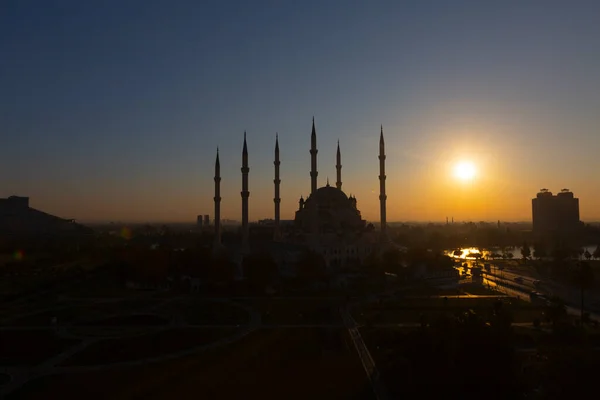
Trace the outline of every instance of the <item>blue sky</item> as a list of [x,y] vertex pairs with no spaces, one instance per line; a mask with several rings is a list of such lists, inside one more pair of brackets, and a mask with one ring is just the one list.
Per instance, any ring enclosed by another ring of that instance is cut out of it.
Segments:
[[[3,1],[0,7],[0,182],[0,196],[29,195],[33,206],[61,216],[83,220],[181,221],[212,212],[214,152],[219,145],[222,165],[223,217],[240,219],[241,141],[246,129],[250,154],[250,218],[255,219],[272,216],[274,134],[279,131],[282,163],[282,218],[292,218],[299,195],[309,193],[309,154],[311,118],[316,119],[319,151],[319,184],[335,177],[335,142],[341,140],[344,190],[356,195],[364,217],[377,219],[377,152],[379,124],[384,124],[388,157],[388,218],[394,220],[444,220],[449,213],[459,219],[528,219],[531,197],[543,186],[555,191],[567,186],[581,198],[582,218],[600,219],[600,189],[595,184],[599,168],[600,128],[596,112],[600,107],[600,3],[592,1],[191,1]],[[474,187],[457,187],[446,174],[456,159],[473,159],[480,171],[480,179]]]

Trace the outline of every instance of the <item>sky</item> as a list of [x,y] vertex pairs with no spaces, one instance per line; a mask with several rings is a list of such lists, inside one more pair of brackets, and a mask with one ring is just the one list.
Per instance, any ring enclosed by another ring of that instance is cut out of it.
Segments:
[[[119,0],[98,2],[75,0],[2,0],[0,6],[0,198],[12,195],[30,196],[30,206],[59,216],[84,221],[194,221],[198,214],[214,215],[214,165],[217,146],[220,151],[222,218],[241,220],[241,154],[244,130],[247,134],[249,157],[250,220],[273,217],[273,155],[275,135],[280,134],[282,219],[293,219],[299,197],[310,193],[310,123],[315,118],[318,146],[319,187],[335,180],[336,141],[341,146],[343,191],[356,197],[364,219],[375,221],[379,219],[378,145],[380,124],[386,137],[387,221],[444,221],[447,216],[460,220],[531,220],[531,199],[543,187],[555,192],[568,187],[579,197],[582,221],[600,220],[600,118],[600,2],[571,0],[485,1],[310,0],[248,1]],[[469,160],[477,167],[476,177],[464,183],[451,175],[454,163]]]

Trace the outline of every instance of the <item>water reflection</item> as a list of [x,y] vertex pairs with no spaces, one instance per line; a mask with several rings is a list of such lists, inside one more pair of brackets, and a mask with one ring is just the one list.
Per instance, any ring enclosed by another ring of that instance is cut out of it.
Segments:
[[[457,259],[474,260],[478,258],[483,259],[502,258],[503,250],[506,255],[509,253],[513,255],[506,258],[511,258],[518,259],[522,258],[521,247],[516,247],[512,246],[512,247],[499,248],[481,249],[477,247],[473,247],[445,250],[444,254]],[[590,254],[594,254],[597,246],[582,246],[582,249],[589,252]],[[534,247],[530,245],[530,254],[534,254]]]
[[465,248],[449,250],[445,250],[444,254],[458,259],[463,259],[474,260],[478,258],[485,258],[490,257],[491,251],[485,250],[481,250],[475,247],[471,247],[469,248]]

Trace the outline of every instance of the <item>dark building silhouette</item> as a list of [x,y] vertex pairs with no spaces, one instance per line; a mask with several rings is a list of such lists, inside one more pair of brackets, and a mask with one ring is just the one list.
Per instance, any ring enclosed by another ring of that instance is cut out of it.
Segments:
[[[311,139],[311,169],[310,173],[311,181],[311,192],[307,199],[300,197],[298,209],[295,214],[296,226],[307,234],[318,234],[330,232],[349,231],[357,231],[365,228],[366,223],[357,207],[357,201],[355,197],[346,195],[342,190],[341,166],[341,152],[338,140],[336,156],[336,187],[330,186],[328,179],[326,186],[318,188],[317,179],[318,175],[317,166],[317,141],[315,125],[313,120]],[[382,206],[382,215],[385,215],[385,202]]]
[[535,234],[542,235],[570,234],[577,231],[581,226],[579,211],[579,199],[574,197],[573,193],[567,189],[562,189],[559,193],[555,195],[547,189],[541,189],[536,198],[532,199],[532,209],[533,229]]
[[0,234],[9,235],[42,235],[47,234],[52,235],[62,233],[89,233],[92,231],[70,219],[65,219],[55,216],[46,213],[30,207],[28,197],[11,196],[4,199],[0,199]]
[[386,234],[386,228],[385,145],[382,126],[380,127],[379,150],[380,211],[381,229],[380,234],[376,235],[371,224],[367,225],[357,206],[357,200],[353,195],[348,196],[342,191],[341,162],[341,152],[338,144],[336,155],[336,186],[330,186],[328,180],[326,186],[318,187],[317,152],[317,140],[315,124],[313,118],[311,135],[310,162],[310,195],[306,198],[301,198],[293,221],[282,224],[280,213],[280,185],[282,181],[279,168],[281,164],[278,135],[275,138],[274,169],[274,218],[270,224],[253,224],[254,237],[252,246],[250,242],[250,224],[248,218],[249,200],[250,194],[248,176],[250,171],[249,162],[249,155],[245,131],[242,149],[242,186],[241,197],[242,203],[241,246],[229,243],[225,247],[221,241],[220,192],[220,168],[218,150],[215,165],[215,216],[214,222],[215,237],[214,252],[220,252],[226,247],[241,270],[242,259],[251,252],[251,247],[259,248],[258,237],[269,238],[274,242],[268,244],[269,251],[276,251],[278,244],[286,249],[284,253],[288,259],[292,259],[291,252],[295,252],[299,249],[308,249],[323,255],[327,267],[342,266],[360,262],[376,249],[383,248],[389,244],[389,239]]

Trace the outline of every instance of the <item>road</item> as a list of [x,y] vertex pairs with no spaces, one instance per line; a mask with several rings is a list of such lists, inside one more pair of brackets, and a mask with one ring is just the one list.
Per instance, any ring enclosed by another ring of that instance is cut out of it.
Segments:
[[[529,282],[525,281],[525,277],[523,277],[523,284],[520,284],[514,281],[514,278],[520,275],[509,273],[508,276],[501,277],[493,274],[484,274],[484,285],[488,285],[495,286],[496,289],[511,296],[515,296],[526,301],[531,301],[530,296],[531,291],[534,290],[547,296],[556,295],[556,292],[552,293],[551,291],[545,290],[545,285],[541,285],[535,288],[532,283],[529,287]],[[579,299],[569,301],[563,297],[559,296],[565,303],[567,312],[572,315],[580,316],[581,311],[578,305]],[[585,309],[590,314],[590,318],[596,321],[600,321],[600,313],[596,312],[597,310]],[[531,281],[531,277],[527,279]]]
[[[581,294],[579,288],[568,287],[555,281],[546,279],[542,279],[538,285],[533,284],[538,280],[529,276],[522,275],[509,269],[505,269],[501,270],[495,266],[491,261],[491,273],[487,273],[484,269],[483,273],[486,278],[492,282],[498,281],[508,283],[517,290],[510,289],[510,295],[516,295],[529,301],[529,294],[533,291],[541,293],[549,297],[557,297],[563,300],[568,307],[568,311],[574,315],[580,315]],[[587,292],[584,295],[584,307],[592,319],[600,320],[600,296]],[[473,266],[474,261],[468,260],[469,267]],[[520,283],[514,280],[518,278],[522,279]]]
[[367,347],[362,338],[358,329],[358,325],[352,317],[347,307],[340,307],[340,314],[342,318],[361,361],[366,374],[370,382],[376,399],[379,400],[387,400],[389,396],[384,384],[380,378],[381,378],[374,361]]

